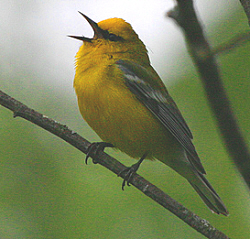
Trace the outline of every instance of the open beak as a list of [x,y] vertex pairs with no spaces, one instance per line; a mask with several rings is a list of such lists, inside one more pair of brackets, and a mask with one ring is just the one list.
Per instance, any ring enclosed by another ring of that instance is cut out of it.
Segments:
[[70,35],[69,37],[75,38],[75,39],[83,41],[90,42],[94,39],[102,38],[106,38],[105,37],[108,33],[108,32],[100,28],[96,22],[95,22],[91,19],[85,15],[83,13],[79,12],[88,22],[92,28],[94,32],[94,36],[93,38],[89,38],[82,36],[72,36]]

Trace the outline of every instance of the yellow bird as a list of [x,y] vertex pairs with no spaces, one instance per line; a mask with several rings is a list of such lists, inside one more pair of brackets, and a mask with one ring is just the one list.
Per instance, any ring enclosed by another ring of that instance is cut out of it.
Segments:
[[140,159],[133,169],[137,170],[143,159],[157,159],[170,167],[182,176],[187,179],[208,207],[215,213],[228,215],[228,212],[221,199],[204,176],[205,172],[192,142],[192,135],[190,130],[177,107],[160,78],[151,65],[145,46],[129,23],[120,18],[113,18],[101,21],[98,24],[85,15],[80,13],[93,28],[94,38],[89,38],[82,36],[69,36],[84,41],[76,56],[76,70],[74,82],[74,87],[77,95],[80,112],[85,120],[104,142],[98,144],[102,150],[106,147],[115,147],[133,158]]

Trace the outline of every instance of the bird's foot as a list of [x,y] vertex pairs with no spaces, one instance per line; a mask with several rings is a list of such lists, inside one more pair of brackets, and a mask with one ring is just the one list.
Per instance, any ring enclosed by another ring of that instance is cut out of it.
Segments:
[[122,175],[123,173],[124,175],[124,179],[122,185],[122,190],[124,190],[125,185],[130,186],[131,181],[133,176],[137,171],[139,168],[141,164],[145,158],[147,154],[145,153],[140,159],[138,162],[129,167],[128,167],[120,172],[118,175],[118,177]]
[[94,142],[96,143],[91,143],[88,148],[88,151],[86,155],[85,162],[87,165],[89,157],[92,157],[92,160],[94,164],[98,163],[97,159],[96,158],[96,157],[100,151],[105,151],[103,150],[107,147],[114,147],[111,143],[103,142]]

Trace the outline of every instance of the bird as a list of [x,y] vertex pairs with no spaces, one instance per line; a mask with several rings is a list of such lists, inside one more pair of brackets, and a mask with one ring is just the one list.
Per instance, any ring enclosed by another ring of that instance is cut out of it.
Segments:
[[79,12],[87,21],[95,32],[92,38],[81,36],[68,36],[83,42],[76,56],[74,86],[77,97],[80,113],[84,119],[103,141],[91,144],[90,148],[97,148],[102,151],[107,147],[113,147],[140,161],[128,168],[127,184],[133,174],[137,170],[144,159],[157,159],[171,168],[187,180],[212,212],[228,216],[228,210],[219,196],[205,177],[206,172],[192,142],[193,136],[187,124],[158,74],[151,65],[146,47],[130,24],[121,18],[110,18],[97,23],[84,14]]

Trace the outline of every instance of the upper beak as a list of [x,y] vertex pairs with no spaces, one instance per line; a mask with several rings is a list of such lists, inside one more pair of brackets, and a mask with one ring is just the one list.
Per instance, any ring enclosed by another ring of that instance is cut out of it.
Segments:
[[79,12],[88,22],[92,28],[94,32],[94,36],[93,38],[89,38],[82,36],[70,36],[72,35],[68,36],[82,41],[84,41],[90,42],[94,39],[103,38],[107,35],[107,31],[104,30],[99,27],[98,24],[91,19],[85,15],[83,13]]

